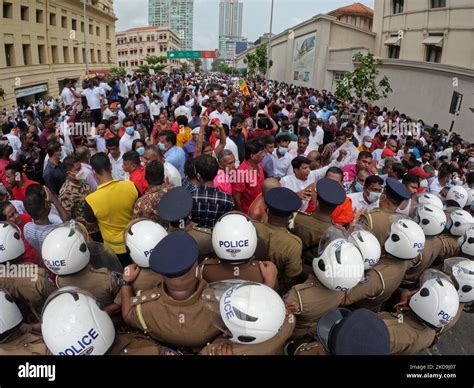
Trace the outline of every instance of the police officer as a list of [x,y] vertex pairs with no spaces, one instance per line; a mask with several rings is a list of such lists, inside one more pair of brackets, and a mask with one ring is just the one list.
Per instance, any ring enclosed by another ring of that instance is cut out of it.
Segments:
[[150,268],[163,276],[163,281],[154,288],[134,295],[131,285],[138,275],[140,268],[136,265],[132,265],[126,268],[123,279],[130,284],[122,286],[121,292],[122,300],[122,315],[124,320],[129,326],[138,328],[161,343],[174,348],[183,348],[192,353],[198,353],[200,349],[215,338],[219,333],[201,297],[203,291],[207,286],[207,282],[197,278],[199,249],[196,242],[190,235],[183,231],[176,231],[163,238],[154,249],[150,258]]
[[256,258],[265,260],[269,259],[277,266],[278,270],[280,288],[281,294],[290,289],[293,284],[300,283],[306,279],[303,273],[303,266],[301,258],[303,245],[299,237],[291,233],[288,229],[288,223],[293,214],[301,207],[301,200],[296,193],[287,188],[273,188],[265,194],[264,199],[267,206],[268,222],[254,222],[258,237],[258,243],[256,253]]
[[425,239],[425,235],[420,226],[413,221],[404,219],[393,222],[391,226],[391,232],[384,245],[386,254],[382,255],[381,259],[373,268],[366,272],[366,277],[355,287],[348,292],[344,304],[348,305],[357,302],[356,306],[367,308],[377,312],[379,311],[383,303],[388,300],[393,293],[397,290],[401,283],[411,260],[415,259],[424,248]]
[[35,329],[32,325],[23,324],[23,315],[10,294],[5,289],[0,289],[0,355],[48,355],[49,353],[41,335],[41,331]]
[[360,309],[353,311],[342,308],[337,308],[326,313],[319,321],[317,327],[318,342],[297,342],[288,347],[288,354],[298,356],[309,355],[388,355],[390,350],[390,339],[388,330],[381,318],[371,311],[366,309]]
[[34,311],[34,313],[39,313],[43,305],[47,298],[56,288],[50,278],[47,270],[42,268],[35,264],[25,263],[21,263],[21,258],[25,251],[25,247],[21,238],[21,232],[16,226],[6,222],[0,222],[0,246],[4,249],[0,249],[0,288],[6,289],[10,295],[18,301],[30,306]]
[[[105,309],[110,315],[117,314],[120,310],[120,306],[113,302],[119,290],[118,278],[112,274],[110,270],[106,267],[94,268],[90,263],[91,256],[86,237],[81,230],[81,226],[77,224],[72,226],[63,225],[52,230],[45,239],[42,246],[42,257],[47,268],[56,275],[56,283],[59,288],[68,286],[79,287],[83,290],[91,293]],[[97,243],[90,244],[98,244],[103,248],[100,254],[104,258],[107,252],[103,244]],[[117,263],[120,263],[114,252],[109,253],[111,257],[115,257]]]
[[364,269],[362,256],[358,249],[349,241],[342,239],[337,239],[329,241],[321,256],[314,259],[313,264],[313,272],[304,283],[293,286],[285,300],[288,311],[296,314],[296,325],[292,339],[306,338],[308,340],[316,335],[316,326],[320,318],[327,312],[339,306],[344,300],[347,291],[357,285],[363,274]]
[[336,207],[344,203],[346,196],[345,192],[341,185],[335,181],[327,178],[323,178],[317,182],[317,209],[311,216],[298,213],[294,220],[294,229],[291,231],[301,239],[303,246],[302,256],[306,264],[311,265],[314,258],[318,256],[317,252],[319,241],[328,228],[333,225],[331,216]]
[[248,216],[239,212],[232,212],[224,215],[218,220],[214,227],[212,235],[213,250],[219,258],[208,258],[203,261],[199,268],[200,277],[209,283],[229,279],[242,279],[265,284],[272,288],[277,288],[277,268],[271,261],[261,262],[254,260],[254,255],[257,244],[257,234],[254,226]]
[[410,199],[410,194],[404,185],[393,178],[388,177],[386,183],[384,191],[379,202],[379,208],[372,210],[366,214],[362,214],[360,218],[360,223],[366,226],[377,238],[382,247],[389,233],[392,222],[394,221],[393,216],[402,202]]
[[161,219],[169,223],[168,232],[171,233],[178,230],[183,230],[193,237],[198,244],[200,261],[212,255],[213,251],[211,235],[212,233],[211,229],[198,227],[197,224],[191,221],[191,213],[193,205],[193,200],[189,191],[181,186],[168,191],[163,197],[158,204],[158,213]]

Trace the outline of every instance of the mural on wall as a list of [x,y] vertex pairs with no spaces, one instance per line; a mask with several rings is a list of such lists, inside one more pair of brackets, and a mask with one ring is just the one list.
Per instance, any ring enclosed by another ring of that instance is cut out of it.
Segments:
[[315,47],[316,40],[316,35],[314,33],[295,38],[293,58],[293,82],[296,84],[301,84],[305,86],[310,86],[313,78],[316,45]]

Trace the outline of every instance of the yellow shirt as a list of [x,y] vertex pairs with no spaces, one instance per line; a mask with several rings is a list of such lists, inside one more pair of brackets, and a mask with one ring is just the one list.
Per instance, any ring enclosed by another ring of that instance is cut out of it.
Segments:
[[188,141],[192,139],[191,130],[191,128],[190,127],[186,127],[178,133],[177,138],[177,146],[182,148]]
[[109,246],[117,254],[127,253],[124,241],[124,231],[132,218],[134,205],[138,197],[138,191],[134,184],[130,181],[120,181],[114,180],[98,186],[96,191],[88,195],[85,200],[91,208],[97,220],[105,245]]

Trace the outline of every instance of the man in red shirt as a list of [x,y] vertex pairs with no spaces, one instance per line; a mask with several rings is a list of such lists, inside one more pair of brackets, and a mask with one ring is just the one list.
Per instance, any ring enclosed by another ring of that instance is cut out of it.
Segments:
[[231,181],[233,184],[233,195],[235,203],[235,210],[241,211],[245,213],[248,213],[249,208],[255,199],[262,191],[262,185],[265,178],[263,170],[262,161],[265,155],[263,143],[256,139],[252,139],[245,146],[245,155],[246,159],[235,172],[234,177],[230,177]]
[[129,179],[135,184],[141,195],[142,195],[147,191],[148,187],[148,183],[145,178],[145,167],[141,166],[140,157],[137,151],[128,151],[123,156],[123,170],[129,174]]
[[6,166],[6,180],[12,193],[12,199],[14,200],[23,201],[26,195],[26,191],[28,187],[32,184],[37,184],[39,183],[28,179],[26,175],[23,172],[23,165],[19,162],[12,162]]

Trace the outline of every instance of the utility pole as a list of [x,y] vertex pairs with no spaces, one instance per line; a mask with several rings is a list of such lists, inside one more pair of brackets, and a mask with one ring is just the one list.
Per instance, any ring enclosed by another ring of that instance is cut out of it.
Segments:
[[273,16],[274,4],[274,0],[271,0],[271,7],[270,26],[270,33],[268,41],[268,45],[267,62],[267,67],[266,78],[268,81],[270,74],[270,70],[271,50],[271,40],[272,34]]
[[89,78],[90,70],[89,71],[88,51],[87,31],[88,25],[86,7],[86,5],[88,0],[83,0],[84,8],[84,40],[85,48],[84,50],[85,54],[85,58],[84,58],[86,66],[86,72],[87,78]]

